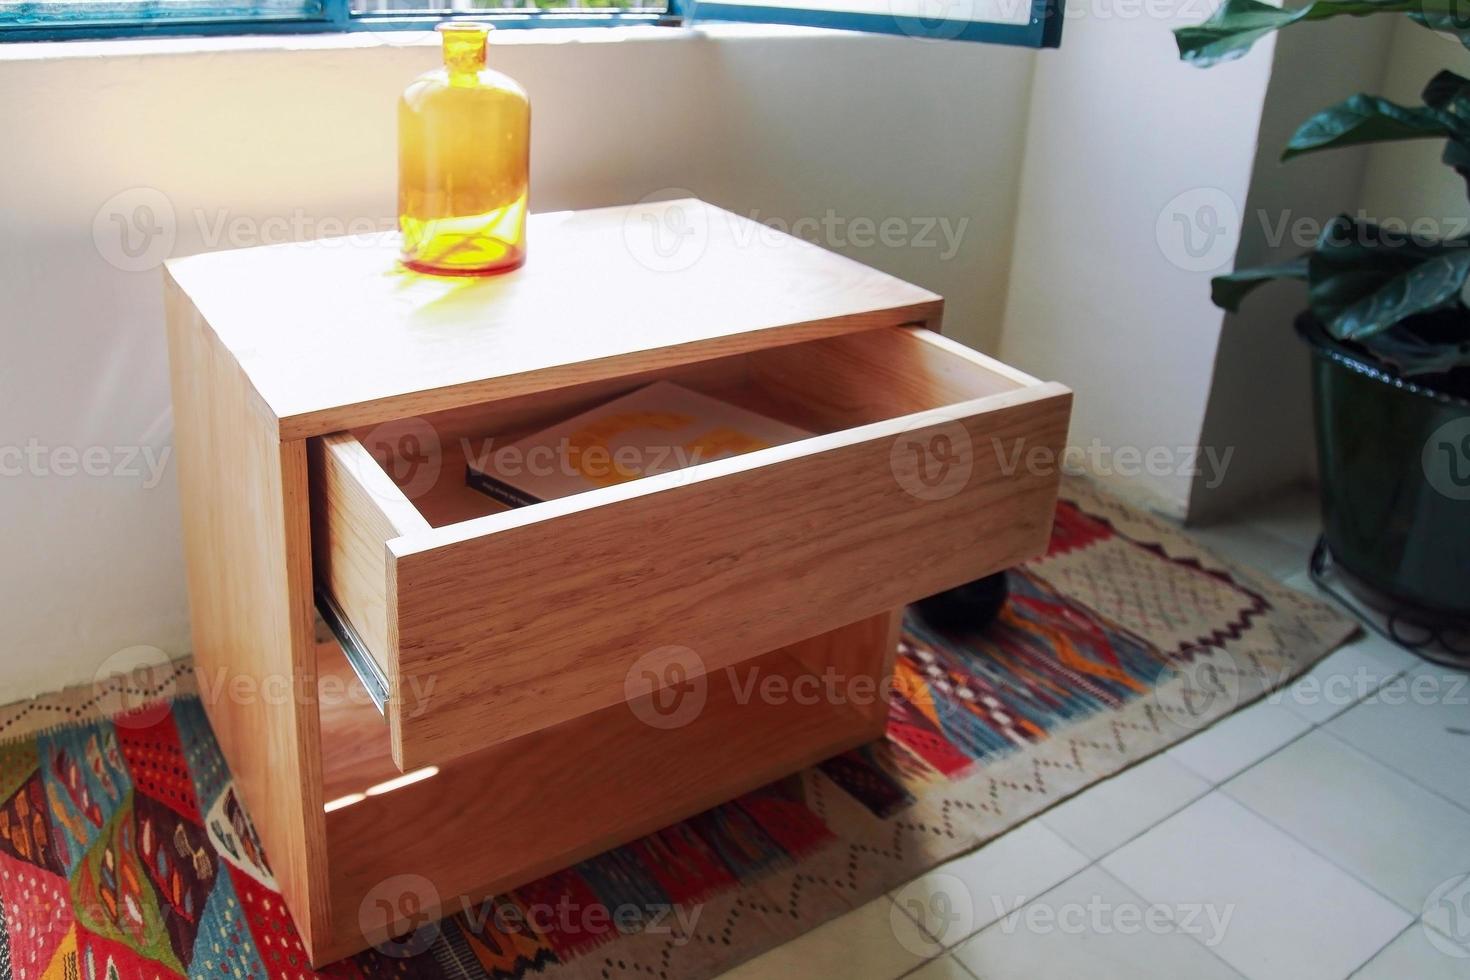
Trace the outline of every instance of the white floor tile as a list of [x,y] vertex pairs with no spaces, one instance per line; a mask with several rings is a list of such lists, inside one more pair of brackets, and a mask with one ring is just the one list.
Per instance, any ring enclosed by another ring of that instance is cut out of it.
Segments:
[[1103,860],[1101,866],[1148,900],[1178,906],[1202,903],[1229,918],[1223,940],[1212,950],[1250,980],[1338,980],[1365,962],[1412,920],[1406,912],[1218,791],[1197,802]]
[[940,944],[934,951],[950,947],[1086,866],[1089,859],[1042,823],[1033,819],[968,855],[949,862],[890,893],[894,902],[923,926]]
[[1167,908],[1155,908],[1104,870],[1094,867],[1080,873],[961,945],[954,954],[972,973],[984,980],[1132,980],[1231,980],[1240,976],[1210,952],[1206,945],[1219,939],[1219,921],[1174,919]]
[[1167,755],[1158,755],[1094,786],[1045,814],[1041,820],[1089,858],[1099,858],[1209,791],[1211,784]]
[[1470,975],[1470,949],[1452,943],[1441,934],[1429,930],[1421,923],[1415,923],[1378,954],[1360,971],[1353,976],[1353,980],[1462,980]]
[[852,980],[893,980],[923,964],[932,954],[925,951],[934,945],[908,917],[898,912],[886,895],[879,898],[763,954],[722,975],[723,980],[784,980],[791,977],[826,975]]
[[1421,787],[1321,730],[1312,732],[1227,783],[1222,790],[1391,899],[1415,916],[1421,913],[1427,895],[1446,878],[1446,861],[1453,869],[1470,868],[1470,813]]
[[915,972],[908,974],[905,980],[977,980],[952,954],[947,954],[929,962]]
[[1327,729],[1396,771],[1470,809],[1470,675],[1425,664],[1386,685],[1367,700],[1329,722]]
[[1227,717],[1200,733],[1176,745],[1166,755],[1214,784],[1223,782],[1301,735],[1312,726],[1309,722],[1281,705],[1264,700]]

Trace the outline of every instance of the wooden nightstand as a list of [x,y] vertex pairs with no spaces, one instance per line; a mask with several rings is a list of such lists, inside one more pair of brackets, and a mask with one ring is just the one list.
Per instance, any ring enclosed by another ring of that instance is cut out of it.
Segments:
[[[1046,460],[1064,444],[1071,395],[938,336],[939,296],[694,200],[532,217],[529,264],[502,279],[432,279],[399,270],[391,238],[347,239],[203,255],[168,263],[166,291],[175,421],[196,659],[209,715],[314,964],[339,958],[469,899],[509,889],[883,734],[887,701],[871,693],[889,677],[902,604],[1031,558],[1046,544],[1059,477]],[[657,379],[672,380],[815,432],[810,438],[513,511],[465,486],[465,456]],[[315,633],[318,604],[341,641]],[[411,903],[392,891],[419,888]]]

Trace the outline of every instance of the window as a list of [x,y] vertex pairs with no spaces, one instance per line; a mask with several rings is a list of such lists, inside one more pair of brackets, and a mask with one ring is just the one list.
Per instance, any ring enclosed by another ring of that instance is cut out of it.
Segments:
[[504,27],[605,25],[667,21],[669,0],[0,0],[0,40],[11,40],[192,34],[314,32],[431,28],[443,17],[464,16],[488,19]]
[[535,13],[544,11],[635,12],[663,14],[667,11],[667,0],[351,0],[350,9],[353,14],[411,13],[456,14],[498,14]]
[[429,28],[445,17],[464,16],[490,20],[502,27],[578,26],[733,21],[806,25],[930,38],[984,41],[1040,47],[1059,44],[1062,0],[809,0],[0,0],[0,40],[42,40],[71,38],[193,34],[313,32]]

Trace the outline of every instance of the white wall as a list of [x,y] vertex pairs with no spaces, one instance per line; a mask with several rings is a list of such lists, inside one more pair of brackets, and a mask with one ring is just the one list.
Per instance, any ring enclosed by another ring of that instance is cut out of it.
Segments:
[[[1288,260],[1309,250],[1327,220],[1356,210],[1370,155],[1367,148],[1329,151],[1280,162],[1281,151],[1300,124],[1317,111],[1360,91],[1379,92],[1397,17],[1345,18],[1286,30],[1277,40],[1260,128],[1260,141],[1247,194],[1241,199],[1242,233],[1234,268]],[[1236,313],[1224,319],[1200,441],[1232,456],[1221,481],[1194,480],[1188,509],[1191,522],[1208,522],[1287,485],[1311,481],[1316,468],[1307,346],[1295,335],[1293,320],[1306,305],[1305,287],[1296,282],[1264,285]],[[1408,26],[1433,39],[1431,33],[1409,22]]]
[[[1109,5],[1093,0],[1067,19],[1061,52],[1041,54],[1036,63],[1021,198],[1000,356],[1032,374],[1063,380],[1077,392],[1070,441],[1105,479],[1148,497],[1164,511],[1183,515],[1193,482],[1188,470],[1204,419],[1222,316],[1209,300],[1209,276],[1232,256],[1240,234],[1239,207],[1251,179],[1262,101],[1272,69],[1269,39],[1241,60],[1204,71],[1181,63],[1169,28],[1203,18],[1197,4],[1184,4],[1184,16],[1143,16],[1166,13],[1162,5]],[[1190,255],[1188,233],[1200,254]]]
[[[330,233],[352,219],[391,223],[394,175],[393,101],[409,79],[436,63],[433,36],[413,35],[0,46],[0,132],[7,134],[0,181],[0,342],[0,468],[0,502],[6,560],[0,564],[0,703],[91,678],[103,660],[123,647],[151,643],[174,655],[187,649],[187,618],[173,471],[153,487],[145,475],[72,475],[71,452],[87,453],[92,472],[125,470],[139,449],[159,457],[171,443],[159,272],[119,270],[118,231],[98,209],[121,193],[125,219],[157,189],[175,219],[172,255],[253,243],[256,233]],[[700,31],[505,32],[495,58],[533,97],[533,209],[544,210],[625,202],[662,188],[686,187],[727,208],[783,220],[838,218],[841,251],[937,290],[948,298],[948,330],[976,347],[995,346],[1003,307],[1033,53],[1015,49],[807,31],[722,28]],[[969,218],[958,252],[942,261],[939,248],[853,244],[849,220]]]
[[1353,18],[1295,28],[1259,43],[1241,60],[1201,70],[1179,62],[1170,27],[1204,19],[1198,4],[1180,4],[1183,15],[1165,17],[1169,7],[1090,1],[1072,5],[1061,56],[1043,55],[1037,61],[1001,357],[1035,374],[1063,379],[1078,392],[1071,440],[1080,460],[1118,487],[1175,516],[1206,521],[1282,486],[1310,479],[1314,468],[1307,358],[1290,325],[1306,300],[1299,285],[1268,285],[1229,319],[1209,301],[1209,278],[1232,269],[1305,252],[1322,221],[1364,203],[1392,216],[1432,191],[1440,213],[1463,213],[1465,195],[1436,166],[1438,146],[1333,152],[1278,164],[1280,149],[1304,117],[1357,91],[1378,89],[1394,43],[1400,81],[1389,93],[1410,102],[1434,68],[1452,58],[1470,62],[1458,45],[1396,18]]

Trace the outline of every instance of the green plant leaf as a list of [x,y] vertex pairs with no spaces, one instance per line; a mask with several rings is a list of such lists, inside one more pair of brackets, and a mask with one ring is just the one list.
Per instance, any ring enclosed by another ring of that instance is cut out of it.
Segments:
[[1286,262],[1234,271],[1228,274],[1215,277],[1211,279],[1211,299],[1216,306],[1231,312],[1237,312],[1244,297],[1266,282],[1279,279],[1306,280],[1308,275],[1308,256],[1301,256]]
[[1270,33],[1297,22],[1321,20],[1343,15],[1364,16],[1377,13],[1416,12],[1430,18],[1449,17],[1462,0],[1317,0],[1300,7],[1281,8],[1258,0],[1224,0],[1211,16],[1200,25],[1178,28],[1174,31],[1181,59],[1203,68],[1244,55],[1256,41]]
[[1441,112],[1431,107],[1405,107],[1379,97],[1357,94],[1312,116],[1298,128],[1289,141],[1282,155],[1282,161],[1314,151],[1366,143],[1431,138],[1448,138],[1454,135],[1441,116]]
[[1411,316],[1438,309],[1457,300],[1470,272],[1470,238],[1426,242],[1342,215],[1326,226],[1308,263],[1310,308],[1333,336],[1341,340],[1362,340],[1380,333]]
[[1426,105],[1440,109],[1450,109],[1458,105],[1463,108],[1470,97],[1470,80],[1450,70],[1441,70],[1426,85],[1422,92],[1422,98]]

